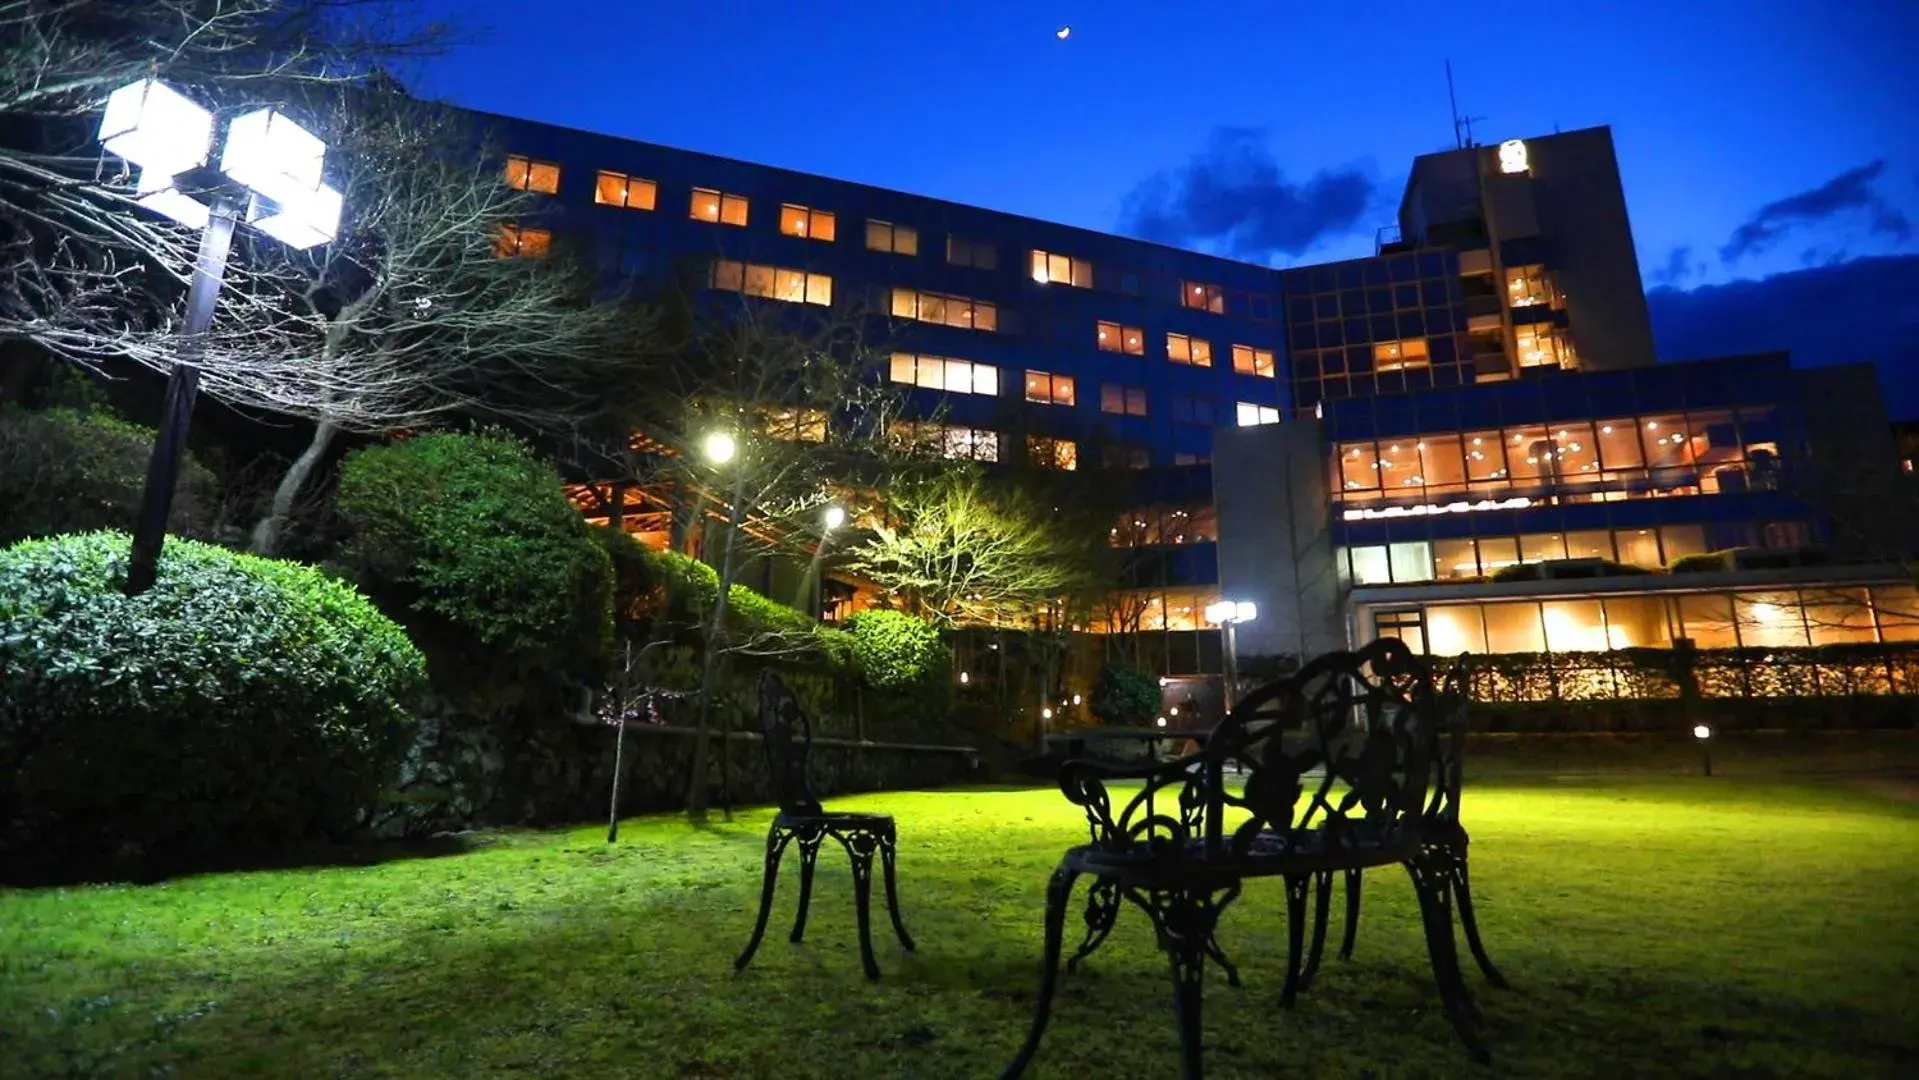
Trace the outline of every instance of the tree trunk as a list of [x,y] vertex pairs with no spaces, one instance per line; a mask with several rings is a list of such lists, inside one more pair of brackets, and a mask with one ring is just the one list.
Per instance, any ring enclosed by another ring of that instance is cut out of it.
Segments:
[[316,425],[310,443],[288,468],[276,488],[268,514],[255,526],[249,549],[256,555],[271,556],[277,551],[297,497],[338,434],[339,428],[331,422],[323,421]]
[[[723,547],[718,593],[705,638],[702,662],[702,673],[695,707],[696,731],[687,810],[689,817],[695,821],[704,820],[708,802],[706,772],[711,742],[710,722],[711,688],[716,674],[730,590],[734,576],[734,546],[741,514],[740,493],[737,484],[728,514],[728,530]],[[728,756],[723,745],[721,766],[725,768]]]

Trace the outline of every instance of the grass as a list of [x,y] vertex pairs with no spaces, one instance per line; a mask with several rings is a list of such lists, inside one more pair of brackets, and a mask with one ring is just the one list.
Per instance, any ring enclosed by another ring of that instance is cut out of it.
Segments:
[[[794,885],[784,881],[766,945],[744,976],[730,970],[754,914],[766,810],[700,830],[666,817],[631,820],[611,848],[598,828],[485,835],[463,854],[362,866],[224,873],[148,885],[0,891],[0,1076],[246,1077],[977,1077],[993,1075],[1019,1044],[1034,992],[1044,880],[1061,850],[1084,834],[1072,807],[1051,789],[890,793],[835,801],[835,807],[888,811],[900,819],[903,905],[921,951],[903,956],[878,924],[883,982],[860,978],[845,860],[824,851],[806,945],[785,943]],[[1284,897],[1276,883],[1254,883],[1228,914],[1222,937],[1247,976],[1243,991],[1209,981],[1206,1029],[1211,1075],[1911,1076],[1919,1065],[1919,806],[1828,778],[1612,775],[1493,780],[1467,792],[1476,888],[1489,947],[1518,990],[1480,989],[1496,1063],[1487,1071],[1469,1062],[1440,1013],[1404,876],[1373,877],[1355,959],[1332,960],[1294,1012],[1278,1009]],[[1177,1068],[1168,979],[1144,917],[1128,910],[1109,944],[1063,986],[1032,1076],[1166,1076]]]

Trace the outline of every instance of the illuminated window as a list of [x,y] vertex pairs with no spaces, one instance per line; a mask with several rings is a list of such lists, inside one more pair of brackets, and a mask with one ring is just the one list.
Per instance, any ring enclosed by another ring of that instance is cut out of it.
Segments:
[[1093,268],[1089,261],[1034,249],[1031,253],[1031,274],[1034,280],[1040,283],[1060,283],[1082,288],[1093,288]]
[[1236,344],[1231,347],[1234,372],[1275,379],[1276,373],[1273,354],[1271,350]]
[[827,434],[828,418],[825,410],[813,408],[796,407],[763,410],[760,427],[761,433],[773,438],[788,441],[825,442]]
[[950,358],[896,352],[891,355],[890,378],[892,382],[955,393],[995,396],[998,392],[997,368],[991,365]]
[[916,256],[918,252],[918,242],[917,231],[913,228],[876,219],[868,219],[866,227],[866,245],[868,249],[907,256]]
[[905,449],[952,459],[996,462],[999,458],[999,438],[997,433],[990,430],[923,421],[896,421],[887,429],[895,444]]
[[1382,372],[1425,367],[1429,364],[1427,341],[1423,337],[1398,341],[1377,342],[1372,346],[1374,370]]
[[553,234],[548,229],[508,224],[502,224],[496,237],[495,254],[499,257],[543,257],[549,253]]
[[1172,419],[1175,424],[1184,424],[1210,427],[1216,423],[1216,404],[1213,399],[1204,396],[1186,395],[1175,395],[1172,400]]
[[963,297],[894,287],[891,297],[891,311],[894,316],[948,326],[986,331],[997,331],[997,306],[991,303]]
[[1097,343],[1100,350],[1105,351],[1121,352],[1133,355],[1143,355],[1143,329],[1136,327],[1125,326],[1112,322],[1100,321],[1097,325]]
[[1224,292],[1219,286],[1183,281],[1181,285],[1181,300],[1185,307],[1223,314],[1225,310]]
[[1549,304],[1558,307],[1558,300],[1550,279],[1542,265],[1528,265],[1506,268],[1507,298],[1509,307],[1518,308]]
[[970,239],[950,234],[947,241],[947,263],[984,270],[993,270],[997,268],[997,248],[989,242]]
[[544,194],[557,194],[560,178],[560,166],[554,163],[535,160],[519,155],[508,155],[505,171],[505,183],[510,188]]
[[836,221],[834,213],[791,204],[783,204],[781,209],[780,230],[782,234],[829,242],[835,241]]
[[1104,383],[1101,388],[1101,411],[1105,413],[1138,416],[1147,416],[1147,397],[1145,389],[1110,383]]
[[713,262],[710,287],[788,302],[831,306],[833,279],[827,275],[786,268],[718,259]]
[[1276,407],[1245,402],[1236,402],[1237,425],[1241,427],[1275,424],[1280,423],[1280,413]]
[[1578,368],[1577,360],[1569,334],[1548,324],[1531,324],[1515,327],[1515,335],[1519,367],[1558,367],[1566,369]]
[[694,188],[691,196],[690,217],[697,220],[745,227],[748,221],[749,201],[745,196],[722,193],[713,189]]
[[1027,439],[1028,460],[1037,467],[1074,471],[1077,467],[1077,446],[1073,441],[1045,436],[1029,435]]
[[1029,402],[1044,404],[1071,406],[1075,404],[1075,393],[1074,380],[1068,376],[1029,370],[1025,376],[1025,399]]
[[1176,363],[1205,367],[1211,367],[1212,357],[1210,343],[1203,339],[1193,338],[1183,334],[1169,333],[1167,337],[1167,351],[1168,359]]
[[595,189],[595,200],[597,204],[649,211],[656,209],[657,186],[654,181],[602,169],[598,174]]

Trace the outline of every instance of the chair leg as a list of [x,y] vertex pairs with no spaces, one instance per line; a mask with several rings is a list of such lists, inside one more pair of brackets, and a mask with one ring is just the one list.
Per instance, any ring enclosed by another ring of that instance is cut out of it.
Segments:
[[1320,966],[1325,945],[1332,887],[1332,871],[1321,871],[1313,874],[1314,906],[1312,937],[1304,968],[1299,981],[1298,991],[1302,993],[1309,989]]
[[886,836],[881,839],[880,853],[883,869],[885,893],[892,925],[904,950],[911,952],[917,947],[904,925],[898,899],[896,877],[896,837]]
[[1466,850],[1462,847],[1456,851],[1452,874],[1452,887],[1457,903],[1460,919],[1470,951],[1490,984],[1501,989],[1511,989],[1510,984],[1489,958],[1483,945],[1477,924],[1470,888]]
[[796,917],[789,939],[794,944],[802,943],[809,910],[818,850],[825,837],[821,836],[801,837],[799,841],[799,852],[801,860],[801,883]]
[[1002,1071],[1001,1080],[1014,1080],[1022,1074],[1036,1052],[1050,1016],[1050,1009],[1055,992],[1062,948],[1066,908],[1078,873],[1063,862],[1053,873],[1048,888],[1044,927],[1044,947],[1040,982],[1033,1019],[1026,1038],[1014,1060]]
[[[1225,972],[1229,986],[1238,989],[1242,984],[1237,967],[1227,957],[1218,942],[1215,923],[1214,930],[1209,932],[1205,940],[1205,951]],[[1222,909],[1238,897],[1241,891],[1241,885],[1235,882],[1219,899],[1216,906]]]
[[1280,1005],[1287,1008],[1292,1006],[1301,987],[1301,980],[1307,893],[1310,881],[1307,875],[1287,875],[1285,879],[1288,933],[1288,947],[1285,979],[1281,990]]
[[1428,850],[1406,863],[1417,895],[1435,979],[1443,1006],[1454,1029],[1475,1059],[1482,1063],[1490,1063],[1490,1055],[1476,1031],[1476,1007],[1460,971],[1453,933],[1448,874],[1440,861],[1444,856]]
[[870,899],[874,850],[877,845],[877,837],[867,833],[838,837],[848,854],[851,863],[854,886],[858,935],[863,965],[867,979],[878,980],[881,973],[873,953],[870,930]]
[[784,850],[795,834],[790,830],[775,825],[769,831],[766,844],[762,893],[757,920],[749,942],[734,964],[736,971],[742,971],[751,961],[764,935],[776,889],[779,865]]
[[1354,948],[1360,909],[1362,878],[1362,871],[1358,869],[1347,869],[1344,874],[1345,920],[1342,942],[1339,953],[1342,960],[1350,960]]
[[1181,1058],[1181,1075],[1184,1080],[1201,1080],[1203,1073],[1203,1033],[1202,1029],[1204,965],[1207,954],[1201,943],[1183,942],[1168,951],[1175,988],[1175,1008],[1179,1030]]
[[1083,918],[1087,928],[1083,942],[1066,962],[1066,970],[1070,973],[1076,972],[1081,961],[1099,947],[1107,937],[1115,923],[1122,903],[1119,886],[1114,878],[1100,878],[1089,889]]

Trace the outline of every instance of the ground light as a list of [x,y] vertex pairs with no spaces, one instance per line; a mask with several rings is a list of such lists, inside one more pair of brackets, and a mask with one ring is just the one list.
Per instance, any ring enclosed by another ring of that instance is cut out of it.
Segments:
[[245,220],[261,232],[299,250],[329,242],[336,236],[342,207],[341,193],[322,182],[327,144],[275,108],[254,109],[229,124],[218,173],[205,169],[217,134],[212,113],[155,78],[123,85],[108,97],[97,135],[104,149],[137,167],[135,201],[144,208],[201,231],[188,297],[179,356],[171,368],[139,513],[135,520],[125,591],[132,596],[145,591],[154,582],[199,381],[198,350],[211,323],[237,221],[244,210]]
[[1692,732],[1701,749],[1703,776],[1712,776],[1711,740],[1713,732],[1709,725],[1701,723],[1694,726]]

